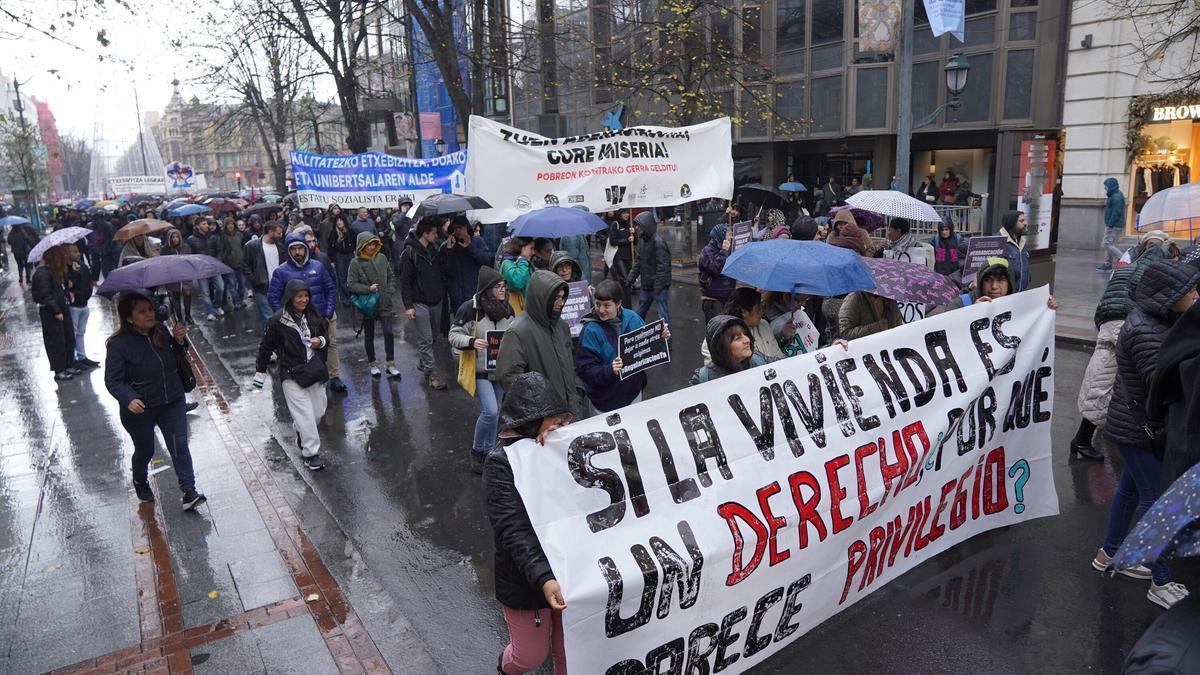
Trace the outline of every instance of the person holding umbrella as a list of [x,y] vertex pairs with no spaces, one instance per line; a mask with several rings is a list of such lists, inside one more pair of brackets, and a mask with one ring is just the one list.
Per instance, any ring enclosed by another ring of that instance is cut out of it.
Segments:
[[75,335],[70,313],[66,287],[71,263],[66,243],[47,249],[42,259],[42,265],[37,268],[31,279],[31,298],[38,304],[43,340],[47,355],[56,380],[65,381],[83,372],[74,364],[75,350]]
[[182,496],[182,509],[188,512],[206,501],[206,497],[197,491],[188,442],[185,393],[187,389],[181,368],[189,348],[186,328],[178,322],[170,329],[157,320],[154,298],[149,291],[137,289],[123,292],[117,305],[118,329],[108,340],[104,377],[106,389],[119,402],[121,423],[133,441],[132,475],[135,492],[140,502],[154,501],[155,497],[148,480],[148,467],[155,453],[155,427],[159,430],[172,462]]

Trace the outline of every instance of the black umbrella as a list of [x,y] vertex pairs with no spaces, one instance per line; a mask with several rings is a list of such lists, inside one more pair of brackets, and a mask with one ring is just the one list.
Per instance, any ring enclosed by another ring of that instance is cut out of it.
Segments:
[[781,205],[785,200],[784,195],[778,190],[771,186],[759,183],[753,183],[740,186],[735,189],[735,196],[740,193],[750,192],[749,198],[762,206],[772,207]]
[[471,210],[492,208],[489,202],[477,196],[445,193],[431,196],[421,201],[412,217],[415,221],[426,216],[459,213]]
[[249,207],[243,211],[243,216],[248,217],[254,215],[266,215],[267,212],[273,211],[278,212],[282,210],[281,204],[273,203],[268,204],[260,203]]

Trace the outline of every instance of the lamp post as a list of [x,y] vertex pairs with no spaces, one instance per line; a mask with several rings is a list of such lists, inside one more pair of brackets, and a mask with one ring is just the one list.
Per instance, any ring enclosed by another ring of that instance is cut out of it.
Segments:
[[447,147],[445,142],[443,138],[439,138],[434,141],[434,146],[435,150],[439,156],[444,155]]

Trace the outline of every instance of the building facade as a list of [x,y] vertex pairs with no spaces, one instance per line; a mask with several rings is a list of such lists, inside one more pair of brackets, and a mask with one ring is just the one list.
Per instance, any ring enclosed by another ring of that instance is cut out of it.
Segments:
[[36,110],[37,123],[46,154],[46,161],[49,197],[48,201],[57,201],[65,192],[68,188],[64,184],[64,171],[62,141],[59,134],[54,116],[47,101],[33,96],[32,101]]
[[[1160,189],[1200,181],[1195,168],[1200,162],[1200,90],[1186,86],[1187,73],[1196,71],[1196,57],[1190,43],[1162,51],[1149,63],[1144,57],[1142,46],[1155,35],[1155,23],[1164,17],[1147,17],[1137,20],[1084,9],[1081,0],[1072,14],[1064,108],[1064,128],[1069,140],[1065,156],[1060,240],[1067,246],[1090,248],[1099,246],[1104,231],[1102,213],[1105,201],[1104,179],[1115,177],[1128,202],[1124,222],[1128,234],[1137,234],[1138,213],[1148,198]],[[1176,237],[1189,239],[1200,233],[1200,223],[1179,222],[1168,227]]]

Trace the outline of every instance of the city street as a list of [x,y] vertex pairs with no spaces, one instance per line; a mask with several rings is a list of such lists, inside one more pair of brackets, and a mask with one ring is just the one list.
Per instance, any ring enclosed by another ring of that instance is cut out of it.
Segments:
[[[0,556],[0,673],[126,668],[131,665],[155,672],[302,672],[491,673],[508,637],[490,579],[491,540],[479,480],[467,466],[476,403],[455,385],[439,392],[422,387],[412,345],[397,340],[401,382],[371,379],[348,317],[338,323],[346,396],[333,395],[321,429],[329,469],[313,474],[302,467],[277,381],[258,392],[250,386],[259,331],[250,310],[230,315],[191,331],[202,361],[199,409],[188,416],[198,484],[209,500],[196,514],[181,513],[170,459],[160,450],[152,467],[158,503],[138,505],[127,473],[132,447],[118,420],[116,403],[104,390],[102,369],[62,384],[54,382],[39,338],[36,307],[11,275],[0,278]],[[1067,444],[1079,421],[1074,399],[1090,350],[1059,340],[1054,405],[1054,474],[1062,515],[990,531],[927,561],[790,645],[754,672],[1117,672],[1128,649],[1160,611],[1145,599],[1146,582],[1101,576],[1089,566],[1103,533],[1119,465],[1068,459]],[[652,372],[648,396],[680,388],[700,361],[701,320],[695,287],[677,283],[672,294],[674,360]],[[86,352],[101,358],[112,313],[107,301],[94,297]],[[1196,565],[1172,562],[1180,583],[1200,583]],[[444,342],[438,341],[439,366],[451,381],[454,369]]]

